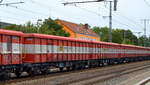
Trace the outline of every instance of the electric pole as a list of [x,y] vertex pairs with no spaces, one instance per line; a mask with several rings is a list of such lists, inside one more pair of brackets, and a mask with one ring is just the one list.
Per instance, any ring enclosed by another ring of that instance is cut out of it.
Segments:
[[140,39],[139,41],[140,35],[142,32],[134,32],[132,33],[137,33],[138,35],[138,45],[140,45]]
[[110,5],[109,16],[109,42],[112,42],[112,1],[109,1]]
[[144,24],[144,46],[146,46],[146,40],[147,30],[146,25],[147,27],[147,23],[148,21],[149,23],[150,19],[142,19],[142,20]]
[[87,1],[75,2],[71,2],[61,3],[65,5],[64,6],[68,5],[69,4],[73,4],[86,3],[98,2],[105,1],[110,3],[109,17],[109,42],[112,42],[112,2],[114,2],[114,11],[118,10],[117,9],[117,0],[111,1],[101,0],[98,0],[94,1]]
[[[2,3],[3,0],[0,0],[0,3]],[[0,28],[1,28],[1,22],[0,22]],[[0,21],[2,21],[0,20]]]

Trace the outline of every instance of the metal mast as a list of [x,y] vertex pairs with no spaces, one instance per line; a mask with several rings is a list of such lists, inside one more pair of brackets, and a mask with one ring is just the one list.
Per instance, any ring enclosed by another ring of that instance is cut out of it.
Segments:
[[150,19],[142,19],[142,20],[144,23],[144,46],[146,46],[146,40],[147,30],[146,25],[147,27],[147,23],[148,21],[149,23]]
[[114,2],[114,11],[118,10],[117,9],[117,0],[111,1],[101,0],[98,0],[94,1],[87,1],[75,2],[71,2],[61,3],[65,5],[63,6],[70,4],[75,4],[82,3],[86,3],[99,2],[105,1],[110,3],[109,17],[109,42],[112,42],[112,2]]
[[112,42],[112,1],[109,1],[110,5],[109,18],[109,42]]

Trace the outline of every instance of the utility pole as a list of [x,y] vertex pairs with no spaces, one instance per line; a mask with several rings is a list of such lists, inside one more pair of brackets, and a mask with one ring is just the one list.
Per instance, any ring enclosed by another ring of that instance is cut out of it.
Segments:
[[144,46],[146,46],[146,40],[147,30],[146,25],[147,27],[147,23],[148,21],[149,23],[150,19],[142,19],[142,20],[144,24]]
[[[4,0],[0,0],[0,3],[4,2],[2,1]],[[0,21],[0,29],[1,27],[1,19]]]
[[67,4],[72,4],[85,3],[98,2],[105,1],[110,3],[109,17],[109,42],[112,42],[112,2],[114,2],[114,11],[118,10],[117,9],[117,0],[111,1],[101,0],[98,0],[94,1],[89,1],[75,2],[71,2],[61,3],[65,5],[63,6],[69,5]]
[[110,5],[109,16],[109,42],[112,42],[112,1],[109,1]]
[[134,32],[132,33],[137,33],[139,38],[138,39],[138,45],[140,45],[140,39],[139,41],[140,35],[142,32]]
[[114,2],[114,11],[118,10],[117,9],[117,0],[113,0],[115,1],[106,1],[109,2],[109,16],[102,16],[105,17],[109,17],[109,29],[108,34],[109,32],[109,39],[108,37],[109,40],[107,41],[112,42],[112,16],[113,18],[112,13],[112,2]]

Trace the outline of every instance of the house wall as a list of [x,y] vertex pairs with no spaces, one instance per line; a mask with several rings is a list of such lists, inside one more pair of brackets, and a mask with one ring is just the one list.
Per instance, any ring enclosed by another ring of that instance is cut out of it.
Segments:
[[76,34],[76,38],[84,40],[93,40],[100,41],[100,38],[99,37],[89,36],[80,34]]
[[65,30],[65,31],[70,33],[70,37],[72,38],[76,38],[84,40],[91,40],[100,41],[100,37],[90,36],[82,34],[80,34],[76,33],[66,26],[62,24],[60,23],[62,22],[57,21],[57,23],[62,25],[64,30]]
[[76,36],[75,32],[74,32],[70,29],[67,27],[63,25],[58,21],[57,22],[57,23],[62,25],[63,26],[63,30],[64,30],[69,33],[70,33],[70,37],[73,38],[77,37]]

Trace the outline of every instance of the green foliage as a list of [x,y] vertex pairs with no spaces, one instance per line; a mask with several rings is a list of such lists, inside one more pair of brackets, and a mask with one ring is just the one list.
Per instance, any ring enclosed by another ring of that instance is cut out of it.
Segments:
[[5,27],[4,29],[12,30],[21,31],[25,33],[37,33],[37,29],[36,26],[34,26],[31,22],[27,22],[27,24],[23,25],[15,25],[15,24]]
[[112,33],[112,42],[116,43],[120,43],[121,44],[124,39],[124,35],[123,34],[124,30],[120,29],[116,29],[115,31],[113,28]]
[[[61,25],[57,24],[56,20],[54,20],[50,18],[49,18],[47,19],[46,19],[42,22],[41,20],[40,24],[38,20],[37,23],[38,24],[33,24],[30,22],[25,23],[27,24],[21,25],[15,25],[15,24],[5,27],[5,29],[20,31],[24,32],[25,33],[36,33],[47,34],[52,35],[63,36],[67,37],[71,35],[70,34],[66,32],[62,29],[63,27]],[[122,44],[131,44],[135,45],[144,46],[144,42],[145,44],[145,46],[149,46],[150,48],[150,36],[149,38],[147,37],[142,36],[138,38],[136,35],[135,36],[131,30],[117,29],[112,29],[112,42]],[[109,31],[108,33],[109,28],[107,27],[93,27],[93,31],[97,33],[100,36],[101,40],[101,41],[105,41],[108,42],[109,36]]]
[[56,20],[52,20],[51,18],[47,18],[49,19],[45,19],[43,22],[39,23],[37,20],[37,24],[33,24],[30,22],[25,23],[27,24],[21,25],[15,25],[15,24],[5,27],[5,29],[11,30],[22,31],[24,33],[37,33],[46,34],[53,35],[62,36],[69,37],[70,35],[70,34],[64,31],[62,26],[58,24],[57,24]]
[[56,20],[52,20],[51,18],[47,18],[49,19],[45,19],[43,23],[39,29],[39,33],[47,34],[60,36],[64,36],[68,37],[71,35],[62,29],[63,27],[61,25],[57,24]]
[[[112,29],[112,42],[122,44],[130,44],[135,45],[144,46],[144,40],[145,40],[145,46],[149,46],[150,48],[150,37],[148,38],[146,37],[144,38],[144,36],[139,37],[139,39],[136,35],[135,36],[131,30],[117,29]],[[109,28],[107,27],[100,27],[102,28],[98,27],[93,27],[93,31],[97,33],[100,37],[101,39],[101,41],[105,41],[108,42],[109,37],[108,33],[109,35]]]
[[108,33],[108,28],[106,27],[98,28],[100,27],[95,27],[94,26],[93,31],[99,35],[102,41],[104,41],[108,42],[109,37],[108,39],[109,36]]
[[[149,38],[147,37],[142,36],[140,37],[139,38],[139,44],[140,46],[144,46],[145,45],[145,46],[150,47],[150,36]],[[145,43],[145,44],[144,44],[144,43]]]

